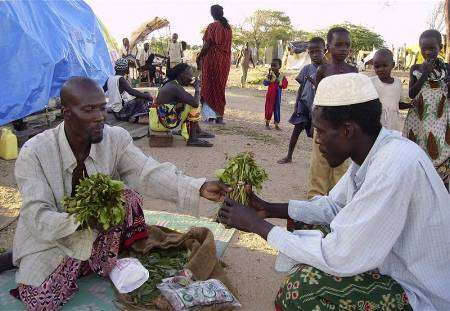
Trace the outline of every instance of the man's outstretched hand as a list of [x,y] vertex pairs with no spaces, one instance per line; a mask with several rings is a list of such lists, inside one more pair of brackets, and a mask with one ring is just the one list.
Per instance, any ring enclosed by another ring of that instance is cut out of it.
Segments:
[[217,202],[223,202],[225,197],[228,193],[232,191],[232,188],[219,181],[209,181],[204,183],[200,189],[200,195],[205,198],[212,201]]

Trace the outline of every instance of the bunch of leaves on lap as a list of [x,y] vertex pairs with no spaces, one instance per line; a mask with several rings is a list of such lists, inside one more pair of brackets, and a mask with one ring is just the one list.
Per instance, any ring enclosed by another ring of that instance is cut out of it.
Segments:
[[76,188],[75,197],[64,197],[62,203],[67,212],[71,214],[75,214],[78,221],[81,225],[89,228],[89,222],[95,220],[105,231],[113,227],[123,224],[126,214],[124,205],[125,201],[123,195],[124,185],[121,181],[113,180],[111,177],[104,174],[99,173],[91,176],[80,181],[80,183]]

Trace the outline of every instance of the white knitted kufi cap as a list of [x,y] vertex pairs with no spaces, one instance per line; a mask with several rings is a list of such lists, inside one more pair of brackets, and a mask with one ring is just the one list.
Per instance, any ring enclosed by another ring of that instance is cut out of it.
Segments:
[[346,74],[342,74],[330,76],[325,78],[319,83],[315,96],[314,105],[319,106],[343,106],[357,104],[367,102],[378,98],[379,97],[376,90],[369,77],[363,74],[357,73],[348,73]]

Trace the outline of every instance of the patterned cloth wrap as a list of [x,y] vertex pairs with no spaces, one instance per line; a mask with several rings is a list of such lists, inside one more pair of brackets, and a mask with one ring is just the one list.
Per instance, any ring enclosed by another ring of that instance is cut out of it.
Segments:
[[[450,108],[449,101],[447,97],[448,93],[447,84],[448,74],[446,64],[441,60],[437,58],[435,69],[431,72],[419,93],[414,99],[415,107],[409,110],[405,122],[403,131],[403,135],[416,143],[428,154],[441,178],[448,187],[450,170]],[[413,74],[418,80],[423,75],[419,70],[415,70]]]
[[[413,309],[410,306],[406,295],[402,287],[394,280],[390,276],[382,275],[376,270],[370,271],[350,277],[337,277],[321,271],[311,266],[300,264],[286,278],[278,292],[275,301],[275,311],[288,310],[309,310],[313,311],[328,310],[356,310],[361,311],[384,310],[401,310],[408,311]],[[302,229],[319,230],[326,234],[330,232],[327,226],[308,225],[302,224]]]
[[163,104],[161,105],[156,105],[156,110],[159,122],[166,128],[169,129],[173,129],[177,127],[180,123],[182,121],[181,116],[182,110],[177,109],[177,106],[173,104]]
[[175,129],[181,122],[181,134],[184,139],[187,140],[189,139],[189,134],[192,123],[199,122],[201,118],[200,113],[200,108],[194,108],[188,105],[184,105],[184,108],[182,109],[177,108],[175,104],[170,104],[160,105],[155,102],[152,106],[149,111],[149,115],[150,129],[156,132],[166,132]]

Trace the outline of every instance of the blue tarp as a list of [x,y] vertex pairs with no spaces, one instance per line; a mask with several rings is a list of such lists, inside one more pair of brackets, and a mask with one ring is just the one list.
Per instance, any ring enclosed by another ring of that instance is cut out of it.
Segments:
[[82,0],[49,1],[29,0],[20,1],[0,1],[0,72],[2,84],[0,88],[0,126],[46,108],[49,98],[57,96],[63,83],[73,76],[84,76],[92,78],[102,85],[113,72],[113,68],[106,43],[96,17],[90,7]]

